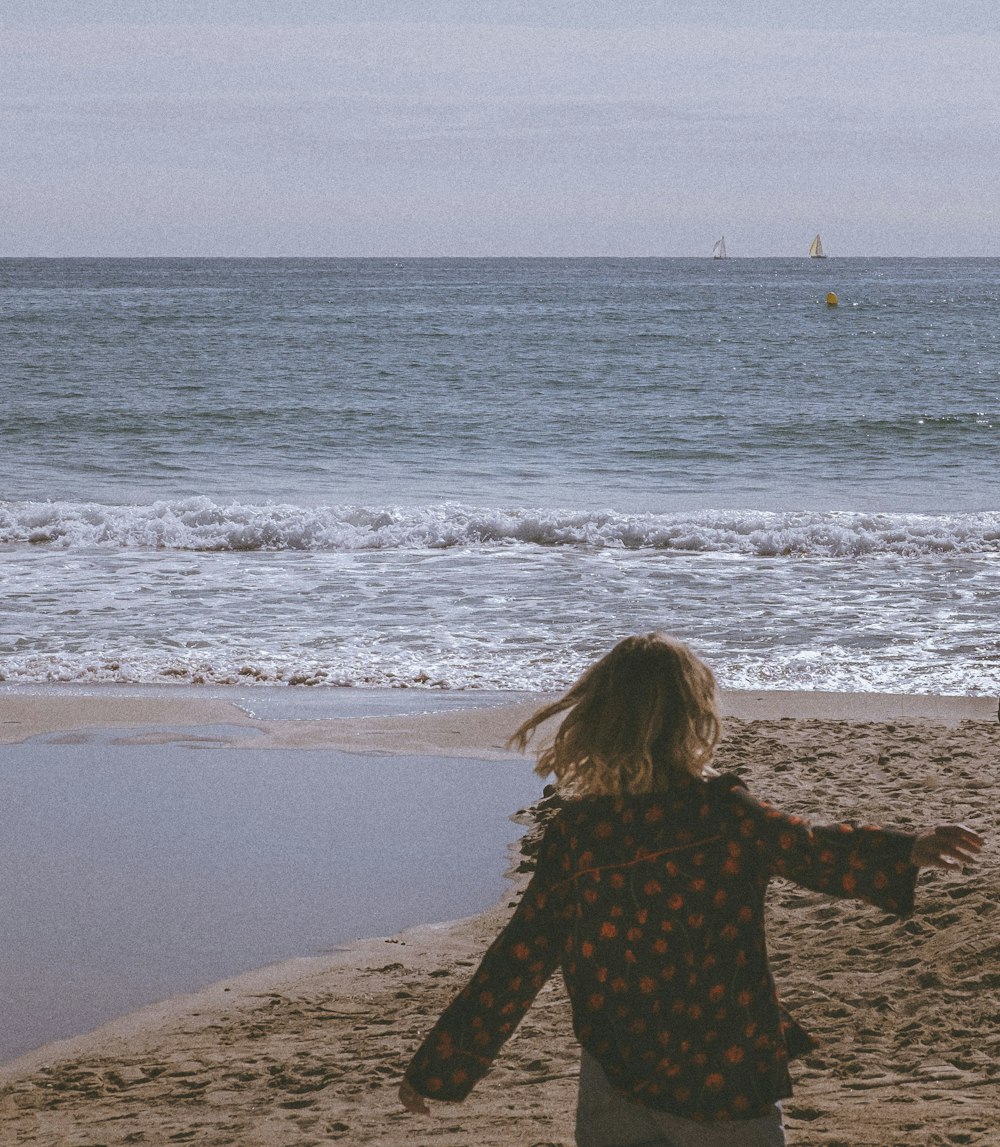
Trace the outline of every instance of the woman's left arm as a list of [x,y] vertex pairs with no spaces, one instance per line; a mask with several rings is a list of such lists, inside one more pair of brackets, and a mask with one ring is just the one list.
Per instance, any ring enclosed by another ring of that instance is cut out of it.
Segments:
[[554,844],[558,829],[554,821],[549,827],[538,853],[538,866],[512,918],[488,950],[470,981],[448,1006],[413,1057],[400,1088],[400,1100],[408,1111],[425,1114],[429,1111],[423,1097],[454,1101],[463,1100],[490,1068],[493,1061],[559,963],[563,952],[561,915],[554,890],[558,847]]

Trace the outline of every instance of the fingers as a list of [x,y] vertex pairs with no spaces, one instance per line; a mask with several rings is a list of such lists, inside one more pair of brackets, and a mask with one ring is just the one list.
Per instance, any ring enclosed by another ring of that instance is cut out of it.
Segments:
[[936,827],[935,834],[943,857],[957,863],[972,864],[984,846],[984,839],[965,825],[945,825]]
[[978,834],[963,824],[938,825],[918,835],[913,848],[913,862],[921,866],[935,866],[945,868],[962,867],[973,864],[984,845],[984,839]]
[[425,1098],[416,1091],[407,1081],[403,1079],[399,1088],[399,1099],[406,1110],[414,1114],[429,1115],[430,1109]]

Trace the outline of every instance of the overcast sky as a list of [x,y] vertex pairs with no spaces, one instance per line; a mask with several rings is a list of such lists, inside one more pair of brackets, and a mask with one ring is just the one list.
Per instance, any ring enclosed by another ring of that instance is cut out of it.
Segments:
[[0,255],[706,255],[722,233],[731,255],[802,255],[817,231],[830,255],[1000,255],[1000,4],[995,0],[881,0],[697,0],[536,0],[268,0],[3,0],[0,17]]

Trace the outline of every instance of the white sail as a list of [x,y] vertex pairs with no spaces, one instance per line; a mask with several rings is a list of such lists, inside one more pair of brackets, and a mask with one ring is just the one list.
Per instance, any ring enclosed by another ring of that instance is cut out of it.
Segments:
[[719,259],[728,257],[726,254],[725,239],[723,235],[713,246],[713,258]]
[[812,258],[824,258],[826,257],[823,250],[820,235],[817,234],[810,245],[809,252],[809,256]]

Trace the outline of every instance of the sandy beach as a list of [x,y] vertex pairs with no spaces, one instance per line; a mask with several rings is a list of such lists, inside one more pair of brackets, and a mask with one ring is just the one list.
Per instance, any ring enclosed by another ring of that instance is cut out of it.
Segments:
[[[791,1147],[1000,1144],[1000,939],[998,935],[998,859],[993,829],[1000,788],[995,767],[1000,736],[995,699],[738,691],[724,695],[725,728],[717,766],[740,772],[759,796],[817,820],[856,819],[907,827],[962,820],[990,840],[976,872],[922,874],[915,916],[901,921],[866,907],[775,884],[769,905],[772,964],[786,1004],[822,1044],[794,1068],[795,1096],[784,1105]],[[499,928],[517,893],[512,883],[510,897],[480,916],[353,943],[330,955],[293,960],[220,982],[198,993],[157,1003],[86,1034],[40,1048],[0,1068],[0,1140],[7,1143],[79,1147],[178,1144],[296,1147],[331,1142],[416,1147],[571,1147],[577,1056],[559,980],[549,984],[483,1084],[462,1106],[436,1105],[430,1119],[403,1114],[395,1097],[400,1074],[418,1041]],[[0,697],[0,744],[89,744],[98,736],[131,752],[144,745],[247,747],[474,758],[509,768],[504,739],[539,699],[391,715],[352,711],[349,696],[340,715],[256,716],[218,692],[203,699],[161,691],[80,694],[25,690]]]

